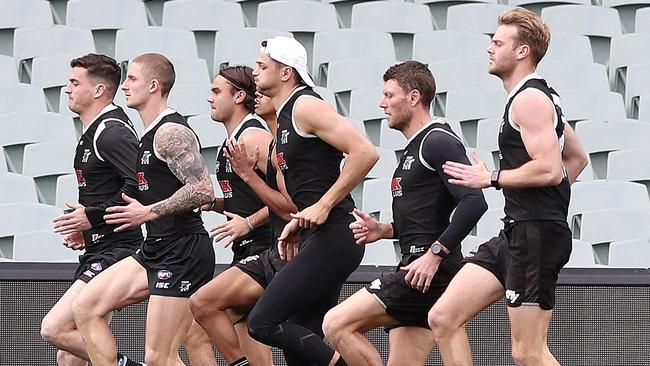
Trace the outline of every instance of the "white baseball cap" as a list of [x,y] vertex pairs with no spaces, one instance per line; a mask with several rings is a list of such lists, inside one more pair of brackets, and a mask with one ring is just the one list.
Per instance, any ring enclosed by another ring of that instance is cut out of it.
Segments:
[[274,60],[282,63],[295,69],[306,84],[311,87],[315,87],[315,84],[307,71],[307,53],[303,45],[293,38],[282,36],[276,36],[265,41],[266,45],[261,47],[260,51],[266,54]]

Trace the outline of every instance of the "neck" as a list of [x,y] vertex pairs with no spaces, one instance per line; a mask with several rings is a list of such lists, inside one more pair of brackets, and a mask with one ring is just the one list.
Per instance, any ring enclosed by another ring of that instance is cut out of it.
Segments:
[[275,108],[275,110],[279,112],[281,105],[286,101],[296,88],[297,88],[301,85],[295,85],[291,86],[283,84],[278,91],[278,93],[271,97],[271,101]]
[[139,114],[141,118],[145,129],[168,107],[166,98],[162,98],[156,99],[152,98],[146,103],[138,109]]
[[277,116],[274,114],[267,114],[269,115],[259,116],[262,118],[266,121],[272,135],[274,139],[277,133]]
[[231,137],[234,130],[240,124],[247,114],[251,113],[244,108],[238,108],[231,116],[228,120],[223,123],[226,129],[228,137]]
[[78,114],[84,128],[88,127],[91,121],[96,118],[101,111],[108,105],[110,104],[110,100],[109,102],[97,102],[92,106]]
[[522,66],[517,68],[511,73],[505,76],[501,77],[505,91],[509,94],[512,90],[522,79],[536,71],[535,67],[531,65]]
[[429,110],[424,108],[418,108],[405,128],[401,131],[407,140],[411,138],[415,133],[431,121],[432,119],[429,113]]

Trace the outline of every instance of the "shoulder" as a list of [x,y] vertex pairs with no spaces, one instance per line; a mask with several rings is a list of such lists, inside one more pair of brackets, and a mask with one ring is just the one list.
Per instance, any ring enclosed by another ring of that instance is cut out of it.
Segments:
[[536,113],[543,113],[547,111],[553,111],[552,102],[544,92],[536,88],[530,87],[517,94],[512,101],[511,108],[513,113],[521,113],[526,112],[527,114],[533,111]]
[[333,111],[333,108],[327,102],[312,95],[306,94],[298,97],[294,105],[293,111],[294,115],[298,118],[305,117],[310,118],[314,116],[318,116],[320,113],[325,112]]
[[157,149],[165,149],[171,146],[193,146],[197,144],[197,140],[192,130],[183,124],[175,123],[169,123],[169,122],[161,125],[156,132],[154,136],[154,143]]

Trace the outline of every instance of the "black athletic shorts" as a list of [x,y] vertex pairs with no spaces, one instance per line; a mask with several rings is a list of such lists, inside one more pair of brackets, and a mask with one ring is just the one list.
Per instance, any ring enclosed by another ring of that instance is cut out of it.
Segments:
[[234,266],[238,268],[255,280],[261,287],[265,289],[277,273],[287,262],[280,259],[279,254],[276,250],[267,249],[261,253],[247,257],[234,264]]
[[506,224],[498,236],[479,246],[478,251],[472,256],[465,258],[464,262],[478,265],[488,270],[494,274],[504,287],[508,306],[515,307],[522,305],[536,305],[545,310],[553,309],[555,302],[555,288],[559,272],[568,261],[572,247],[572,235],[567,223],[563,221],[520,221]]
[[375,280],[366,288],[379,302],[386,310],[387,314],[401,324],[388,328],[394,328],[402,326],[416,326],[429,329],[428,320],[428,313],[433,305],[446,289],[451,280],[460,268],[460,264],[452,260],[443,260],[432,280],[429,290],[425,293],[418,291],[405,282],[406,271],[399,270],[420,256],[410,255],[402,260],[395,272],[382,273],[380,278]]
[[131,243],[134,245],[124,245],[128,243],[115,243],[115,246],[101,252],[87,252],[84,254],[79,256],[79,265],[73,277],[73,281],[80,280],[87,283],[93,278],[108,267],[133,254],[138,249],[142,242],[140,238],[136,243]]
[[205,232],[200,234],[191,234],[174,238],[149,238],[145,240],[141,248],[133,256],[147,271],[150,295],[156,295],[174,297],[189,297],[202,286],[213,278],[215,265],[214,249],[211,240]]
[[233,259],[230,266],[232,266],[240,261],[252,256],[258,255],[265,251],[269,249],[270,245],[268,240],[264,240],[264,242],[255,241],[242,245],[236,247],[232,247],[233,253]]

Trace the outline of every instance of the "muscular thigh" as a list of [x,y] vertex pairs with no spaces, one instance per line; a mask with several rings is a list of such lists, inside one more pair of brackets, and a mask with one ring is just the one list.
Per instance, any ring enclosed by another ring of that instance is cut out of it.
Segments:
[[398,327],[390,330],[389,335],[389,346],[390,350],[388,366],[411,366],[424,365],[433,349],[435,343],[432,332],[426,328],[418,327]]
[[212,303],[224,308],[248,308],[252,307],[261,295],[263,290],[259,283],[247,274],[237,267],[230,267],[198,290],[193,296],[198,298],[202,301]]
[[189,299],[182,297],[171,297],[152,295],[149,300],[147,311],[146,340],[146,345],[147,349],[159,350],[162,352],[169,350],[175,353],[187,335],[192,323],[192,315],[189,308]]
[[86,283],[80,280],[76,280],[72,284],[48,313],[44,319],[44,323],[55,324],[59,326],[66,326],[69,328],[75,328],[74,317],[72,310],[72,304],[82,290],[86,285]]

